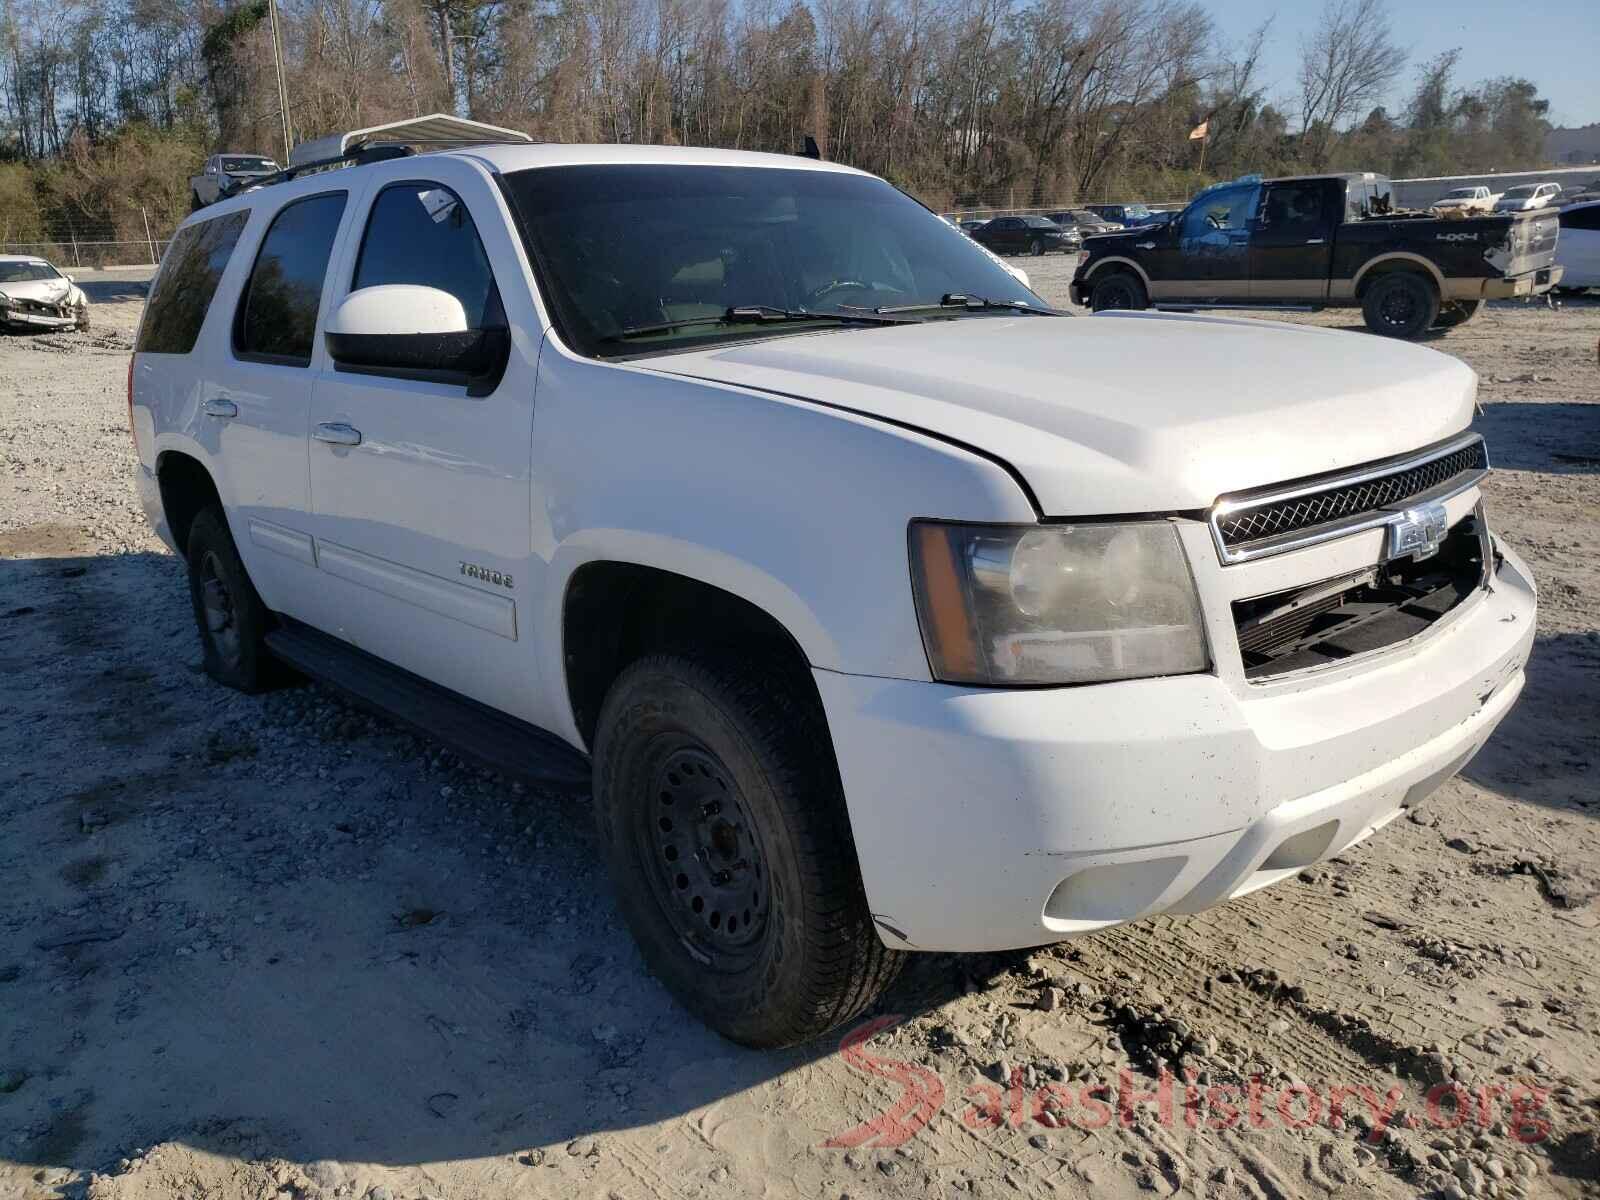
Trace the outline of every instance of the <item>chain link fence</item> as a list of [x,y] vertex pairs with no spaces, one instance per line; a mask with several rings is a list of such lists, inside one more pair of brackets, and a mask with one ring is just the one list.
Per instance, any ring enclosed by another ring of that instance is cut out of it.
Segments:
[[[156,265],[175,231],[170,224],[141,207],[134,221],[117,223],[107,220],[64,220],[48,222],[43,230],[30,230],[34,237],[15,237],[12,230],[0,229],[0,254],[43,258],[61,269]],[[130,237],[130,223],[136,233]]]

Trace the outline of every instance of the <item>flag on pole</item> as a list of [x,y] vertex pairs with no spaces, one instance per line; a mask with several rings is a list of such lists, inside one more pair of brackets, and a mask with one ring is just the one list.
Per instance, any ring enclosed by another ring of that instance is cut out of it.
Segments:
[[1209,120],[1202,122],[1192,130],[1188,136],[1188,140],[1203,140],[1207,138]]

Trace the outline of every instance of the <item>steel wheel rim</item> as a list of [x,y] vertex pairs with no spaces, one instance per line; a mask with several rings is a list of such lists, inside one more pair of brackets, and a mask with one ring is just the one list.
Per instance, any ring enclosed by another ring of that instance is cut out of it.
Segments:
[[1383,297],[1380,306],[1380,315],[1387,326],[1404,329],[1414,319],[1416,312],[1415,300],[1405,288],[1395,288]]
[[703,746],[686,739],[676,739],[654,758],[646,800],[638,805],[636,829],[639,850],[659,906],[679,940],[698,961],[722,970],[738,970],[757,957],[763,945],[771,907],[771,880],[761,843],[748,806],[727,768]]
[[199,574],[202,614],[207,635],[221,658],[230,665],[239,661],[241,646],[237,615],[234,601],[223,575],[220,561],[214,551],[207,551],[202,557]]
[[1102,309],[1132,308],[1132,295],[1131,290],[1125,283],[1117,282],[1107,286],[1104,292],[1105,301],[1101,306]]

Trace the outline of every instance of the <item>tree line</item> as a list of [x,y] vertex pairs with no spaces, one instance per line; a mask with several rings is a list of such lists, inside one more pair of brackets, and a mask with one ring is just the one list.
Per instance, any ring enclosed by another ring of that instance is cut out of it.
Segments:
[[[1361,168],[1400,174],[1526,168],[1540,162],[1547,106],[1526,79],[1458,83],[1454,50],[1418,65],[1410,102],[1394,113],[1380,106],[1411,67],[1377,0],[1328,0],[1316,29],[1299,43],[1300,70],[1281,90],[1260,71],[1270,23],[1238,45],[1226,44],[1203,4],[1185,0],[340,0],[283,0],[278,19],[294,138],[447,110],[552,140],[689,144],[795,153],[812,136],[826,156],[881,174],[941,210],[1129,198],[1172,199],[1238,173]],[[63,219],[141,237],[144,217],[167,230],[188,210],[187,178],[213,149],[284,154],[268,0],[0,0],[0,242],[59,233]],[[1203,122],[1209,135],[1203,145],[1188,134]]]

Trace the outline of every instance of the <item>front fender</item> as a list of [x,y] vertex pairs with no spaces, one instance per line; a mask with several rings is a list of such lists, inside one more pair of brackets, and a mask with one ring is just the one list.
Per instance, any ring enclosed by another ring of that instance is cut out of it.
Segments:
[[[812,666],[840,672],[926,680],[930,676],[910,592],[906,526],[915,517],[1030,523],[1037,517],[1021,488],[1000,465],[929,435],[809,401],[652,370],[647,363],[607,363],[581,358],[562,348],[552,334],[541,352],[533,437],[533,534],[544,631],[562,628],[561,606],[572,574],[587,562],[611,560],[655,567],[720,588],[759,607],[789,632]],[[565,679],[558,637],[540,647],[545,679]],[[570,706],[557,705],[551,719],[570,721]]]

